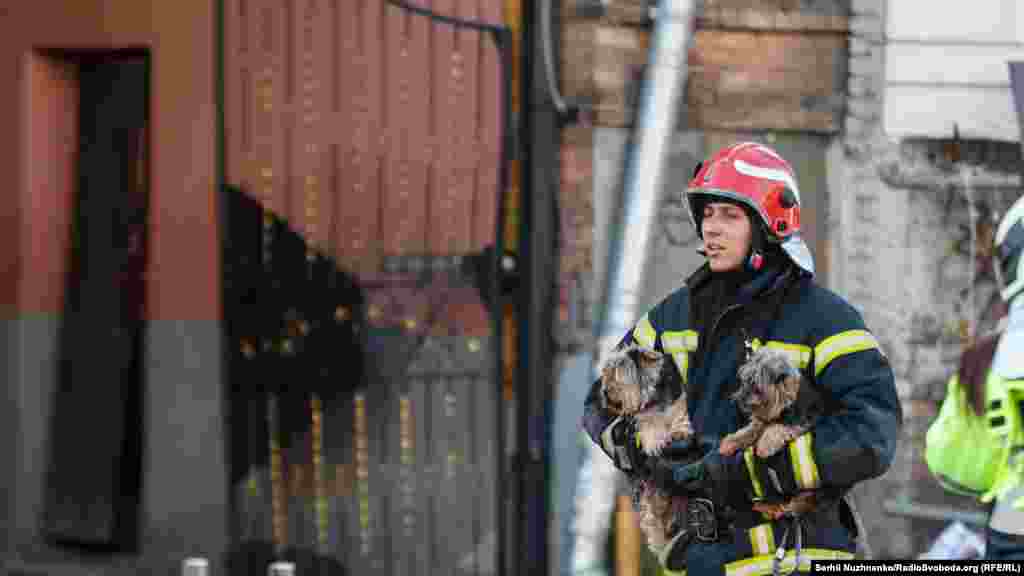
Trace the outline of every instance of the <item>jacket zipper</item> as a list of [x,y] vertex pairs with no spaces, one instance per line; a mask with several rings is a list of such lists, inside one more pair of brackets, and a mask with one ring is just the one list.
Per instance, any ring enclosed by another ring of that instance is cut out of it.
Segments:
[[708,336],[709,336],[708,340],[709,344],[715,341],[714,338],[719,322],[732,311],[742,308],[744,304],[734,304],[729,306],[722,312],[720,314],[712,325],[712,329]]
[[[745,304],[734,304],[729,306],[721,312],[712,325],[712,329],[708,336],[708,340],[709,344],[714,342],[714,338],[719,322],[731,312],[745,306]],[[781,289],[782,284],[780,283],[767,291],[760,296],[761,298],[770,296],[775,292]],[[747,304],[752,304],[754,300],[752,300]]]

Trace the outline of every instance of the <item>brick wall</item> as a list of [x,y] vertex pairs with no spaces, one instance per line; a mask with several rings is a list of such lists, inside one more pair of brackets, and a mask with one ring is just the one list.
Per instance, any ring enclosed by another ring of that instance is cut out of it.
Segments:
[[[705,0],[690,52],[685,112],[673,162],[690,163],[722,141],[740,137],[765,138],[774,133],[819,134],[825,147],[824,192],[818,216],[820,239],[815,246],[817,262],[827,262],[821,279],[857,307],[891,359],[906,419],[895,462],[886,475],[858,487],[855,495],[869,532],[869,542],[876,556],[906,558],[922,553],[947,522],[904,515],[897,505],[901,500],[975,513],[978,506],[943,492],[931,478],[923,459],[924,435],[944,394],[944,383],[957,364],[965,326],[991,325],[993,284],[983,273],[972,273],[968,231],[972,224],[959,168],[944,162],[932,143],[893,142],[882,132],[885,0],[815,1],[776,1]],[[632,118],[630,104],[649,45],[637,1],[611,0],[607,17],[598,21],[574,18],[563,2],[563,88],[568,95],[587,95],[596,102],[595,127],[575,127],[564,134],[562,206],[563,228],[562,320],[570,317],[569,310],[585,309],[601,291],[603,226],[621,191],[620,168]],[[648,299],[652,302],[673,287],[697,261],[683,238],[689,225],[673,195],[665,191],[659,221],[673,223],[655,230]],[[1005,209],[1020,193],[1020,177],[1006,169],[1015,164],[978,157],[967,171],[974,202],[985,215]],[[597,227],[592,236],[578,228],[588,224]],[[590,332],[577,330],[581,342]],[[585,162],[594,162],[588,175]]]
[[[841,129],[845,75],[847,14],[838,0],[747,2],[735,0],[705,0],[699,4],[688,59],[688,75],[680,131],[698,134],[712,130],[719,139],[730,139],[729,133],[756,130],[782,130],[832,134]],[[567,343],[578,343],[590,333],[586,312],[595,293],[593,257],[594,195],[602,190],[617,194],[617,188],[595,184],[593,174],[602,152],[594,137],[595,129],[620,130],[620,136],[608,139],[604,153],[622,159],[611,144],[629,135],[649,47],[651,27],[644,25],[644,3],[639,0],[609,0],[604,18],[582,18],[574,11],[575,2],[561,1],[562,41],[560,49],[561,89],[566,98],[592,106],[589,122],[562,131],[562,187],[559,200],[563,253],[560,277],[560,332]],[[697,161],[707,152],[701,139],[682,139],[690,144],[677,151]],[[656,293],[668,292],[665,286],[651,289]],[[674,210],[669,197],[665,210]]]

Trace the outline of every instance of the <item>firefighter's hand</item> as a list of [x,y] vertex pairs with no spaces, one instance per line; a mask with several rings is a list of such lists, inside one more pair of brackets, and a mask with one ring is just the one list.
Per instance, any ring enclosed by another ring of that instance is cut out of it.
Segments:
[[645,454],[640,447],[637,439],[635,418],[623,416],[617,418],[610,423],[601,434],[601,445],[612,459],[615,466],[626,473],[636,476],[646,476],[650,467],[650,457]]
[[746,485],[749,484],[742,455],[724,456],[719,453],[717,441],[699,443],[694,447],[687,448],[682,459],[668,457],[656,459],[652,462],[651,475],[657,485],[668,491],[681,491],[694,495],[708,498],[718,506],[729,507],[736,509],[750,506],[750,495]]

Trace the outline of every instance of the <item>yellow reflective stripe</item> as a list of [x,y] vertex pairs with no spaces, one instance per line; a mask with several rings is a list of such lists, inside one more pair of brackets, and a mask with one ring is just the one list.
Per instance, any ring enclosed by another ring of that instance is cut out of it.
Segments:
[[660,336],[664,350],[672,356],[682,378],[684,385],[687,381],[688,363],[688,351],[696,350],[697,338],[697,333],[692,330],[686,330],[684,331],[669,331],[663,332]]
[[[774,554],[756,556],[726,564],[725,569],[726,576],[765,576],[772,573]],[[854,558],[853,554],[848,551],[813,548],[803,548],[800,553],[800,559],[799,570],[809,571],[813,560],[849,560]],[[780,564],[779,572],[783,574],[791,572],[796,568],[796,550],[788,550]]]
[[615,443],[612,437],[612,433],[618,423],[622,420],[623,416],[619,416],[612,421],[603,431],[600,436],[602,446],[609,455],[614,458],[616,454]]
[[[766,576],[772,573],[774,554],[760,555],[726,564],[725,569],[726,576]],[[854,554],[845,551],[814,548],[804,548],[800,554],[800,569],[806,571],[810,570],[811,561],[850,560],[854,558]],[[792,572],[795,562],[796,554],[795,550],[789,550],[780,564],[780,573]],[[666,576],[686,576],[686,570],[673,571],[662,567],[660,574]]]
[[771,523],[765,523],[750,529],[749,534],[752,550],[755,555],[761,555],[772,554],[776,548]]
[[1018,390],[1016,391],[1024,390],[1024,379],[1015,379],[1005,380],[1004,378],[1003,383],[1004,387],[1008,390]]
[[752,350],[756,351],[763,347],[771,348],[786,355],[791,364],[801,370],[807,368],[810,362],[812,350],[809,346],[781,341],[777,341],[771,340],[763,343],[758,337],[748,342]]
[[812,432],[807,432],[791,442],[789,446],[790,457],[796,482],[803,489],[814,489],[820,487],[820,477],[813,453]]
[[836,334],[825,339],[814,348],[815,366],[815,375],[820,374],[832,360],[840,356],[871,349],[878,349],[881,353],[881,348],[873,335],[865,330],[850,330]]
[[639,344],[648,348],[654,348],[657,336],[657,334],[653,326],[650,322],[646,314],[645,314],[636,325],[633,332],[633,339]]
[[685,330],[681,331],[666,331],[662,333],[661,337],[663,345],[667,351],[672,351],[685,350],[691,352],[696,351],[698,344],[698,335],[696,331],[692,330]]
[[754,460],[754,456],[753,447],[748,447],[744,452],[744,459],[750,480],[754,490],[755,497],[760,498],[764,498],[764,492],[759,477],[756,472],[756,468]]
[[698,346],[699,339],[697,331],[692,330],[684,330],[682,333],[685,341],[685,345],[687,350],[691,352],[696,350]]
[[767,341],[763,346],[777,350],[787,355],[792,364],[801,370],[807,368],[810,362],[812,349],[808,346],[779,341]]
[[685,384],[688,382],[688,352],[678,352],[672,354],[672,357],[680,374],[682,383]]
[[685,349],[685,339],[682,332],[665,331],[661,335],[661,339],[664,350],[669,353],[673,353],[687,350]]

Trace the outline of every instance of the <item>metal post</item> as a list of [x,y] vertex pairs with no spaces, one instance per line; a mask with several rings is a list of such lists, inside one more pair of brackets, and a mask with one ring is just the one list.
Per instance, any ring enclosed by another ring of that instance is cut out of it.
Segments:
[[192,557],[184,559],[182,566],[182,576],[208,576],[209,572],[209,563],[206,558],[196,557]]
[[[598,377],[599,364],[605,355],[635,323],[644,284],[656,214],[663,188],[666,163],[686,81],[687,57],[693,10],[693,0],[659,0],[634,131],[634,144],[627,152],[621,213],[609,233],[609,266],[603,301],[595,327],[596,361],[592,366],[590,382]],[[611,467],[593,449],[583,465],[578,481],[576,509],[593,512],[576,518],[572,570],[577,573],[602,574],[608,572],[601,543],[606,542],[616,490],[607,484],[617,482],[618,474],[601,472]]]
[[295,576],[296,572],[296,567],[295,563],[289,562],[277,561],[269,565],[268,569],[267,576]]
[[693,6],[692,0],[660,0],[654,25],[649,61],[641,90],[634,145],[627,152],[621,222],[610,231],[608,279],[606,284],[605,305],[596,326],[596,338],[599,356],[608,351],[637,320],[639,299],[642,295],[651,239],[662,188],[666,161],[677,124],[681,98],[686,80],[687,55]]

